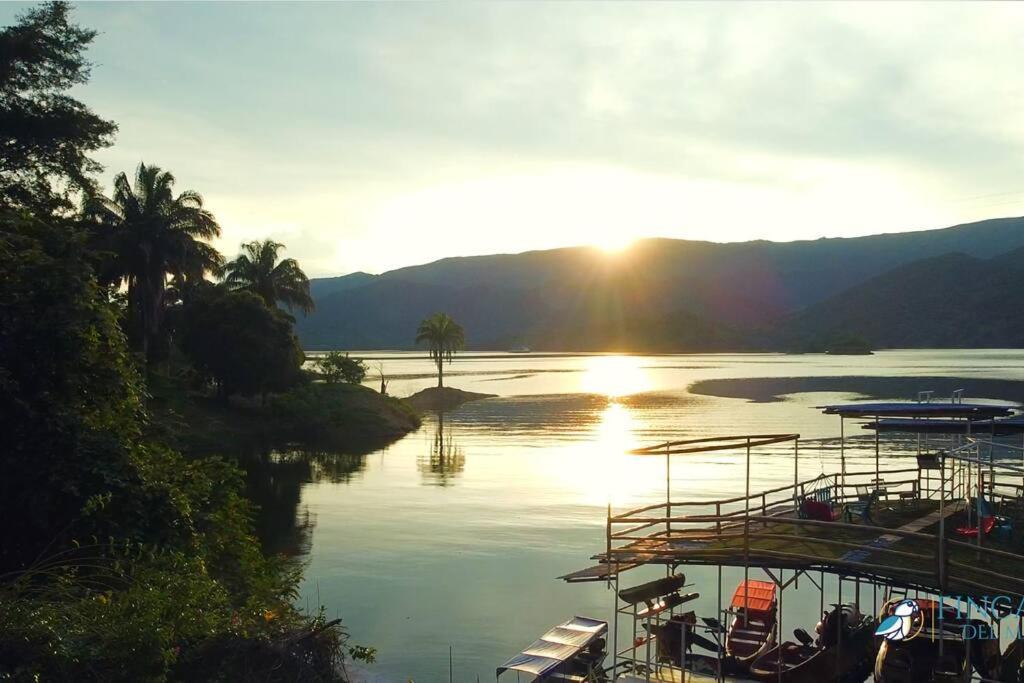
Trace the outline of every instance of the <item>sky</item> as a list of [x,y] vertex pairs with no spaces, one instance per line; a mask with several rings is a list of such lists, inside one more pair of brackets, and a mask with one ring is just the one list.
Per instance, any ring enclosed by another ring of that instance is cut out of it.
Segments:
[[[231,257],[242,241],[270,237],[283,242],[311,276],[383,271],[449,256],[512,252],[585,244],[617,249],[638,238],[658,236],[719,241],[810,239],[940,227],[990,217],[1024,214],[1024,3],[807,4],[467,3],[180,3],[84,3],[76,6],[77,21],[100,32],[89,54],[95,64],[91,82],[76,95],[120,127],[115,145],[96,156],[105,166],[104,184],[143,161],[173,171],[180,189],[199,190],[224,229],[217,246]],[[7,25],[26,4],[0,4],[0,21]]]

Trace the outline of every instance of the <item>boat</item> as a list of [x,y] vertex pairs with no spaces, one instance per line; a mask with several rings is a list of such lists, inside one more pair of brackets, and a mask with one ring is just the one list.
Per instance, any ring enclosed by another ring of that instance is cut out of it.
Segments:
[[751,663],[775,645],[775,630],[777,618],[776,584],[769,581],[747,580],[741,582],[736,588],[731,603],[731,608],[735,615],[730,624],[725,641],[725,655],[734,660],[739,669],[748,669]]
[[[971,666],[983,680],[1005,680],[1000,678],[1003,656],[1000,650],[1000,644],[998,638],[990,637],[977,637],[969,639]],[[990,627],[984,620],[972,619],[973,633],[982,634],[986,633]],[[1014,678],[1010,680],[1016,681],[1018,679]]]
[[1009,683],[1024,683],[1024,649],[1024,639],[1019,637],[1013,639],[1002,654],[1000,660],[998,670],[997,680]]
[[[655,639],[657,663],[664,663],[689,670],[699,662],[705,663],[713,659],[717,662],[718,644],[697,632],[698,625],[696,616],[693,610],[685,613],[674,615],[664,622],[658,623],[644,624],[644,628]],[[696,655],[691,652],[694,645],[698,646],[716,655],[714,656]],[[727,661],[724,668],[732,673],[733,669]]]
[[566,680],[595,683],[607,680],[603,670],[608,622],[585,617],[576,616],[569,620],[552,628],[532,644],[497,668],[497,679],[508,670],[531,675],[530,682]]
[[816,628],[817,638],[812,638],[804,629],[796,629],[793,634],[799,642],[788,641],[770,648],[750,665],[750,675],[758,681],[785,683],[819,683],[825,681],[846,681],[863,680],[869,671],[874,651],[874,631],[876,622],[873,617],[863,615],[852,604],[835,604],[831,610],[825,613]]
[[[874,680],[879,683],[956,683],[970,681],[972,676],[971,655],[972,646],[964,638],[964,627],[968,623],[959,610],[949,605],[941,605],[935,600],[920,599],[915,601],[918,607],[911,625],[911,636],[901,640],[882,639],[878,649],[874,669]],[[901,601],[891,600],[882,607],[881,618],[892,615],[896,606]]]

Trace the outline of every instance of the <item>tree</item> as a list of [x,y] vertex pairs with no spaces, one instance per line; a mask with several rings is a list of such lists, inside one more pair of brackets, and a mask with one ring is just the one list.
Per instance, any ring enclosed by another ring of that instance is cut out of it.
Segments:
[[206,292],[196,297],[195,301],[184,310],[179,342],[183,351],[197,370],[216,384],[219,396],[225,401],[233,394],[255,395],[286,389],[299,382],[304,355],[292,330],[290,318],[282,312],[266,307],[261,299],[251,292],[229,291],[210,286]]
[[365,362],[360,359],[350,357],[348,353],[343,353],[339,351],[332,351],[317,359],[316,364],[317,369],[327,383],[332,384],[343,382],[354,384],[361,384],[366,377],[367,369]]
[[32,9],[20,16],[17,24],[0,30],[0,207],[30,209],[41,215],[72,209],[71,195],[77,191],[90,191],[93,185],[90,175],[103,169],[87,155],[111,144],[116,125],[97,116],[85,105],[67,94],[72,87],[87,82],[91,66],[84,57],[84,52],[97,33],[69,23],[70,6],[63,2],[53,2]]
[[213,247],[203,241],[220,235],[220,227],[211,213],[204,208],[202,197],[189,189],[176,196],[173,192],[174,176],[158,167],[139,163],[133,184],[124,172],[115,177],[113,197],[93,195],[85,202],[85,215],[93,224],[97,246],[106,256],[101,262],[100,275],[103,282],[118,285],[127,283],[128,295],[129,340],[134,348],[142,352],[149,363],[162,359],[166,349],[166,331],[163,326],[168,276],[183,282],[201,280],[206,272],[219,272],[224,259]]
[[438,313],[421,321],[417,331],[416,344],[426,343],[428,347],[430,356],[437,366],[438,374],[438,388],[443,387],[443,363],[452,361],[454,353],[464,348],[465,341],[463,328],[446,313]]
[[297,308],[305,314],[313,310],[314,304],[310,295],[309,280],[295,259],[288,258],[278,261],[278,252],[284,249],[284,245],[269,239],[262,241],[254,241],[242,244],[242,253],[225,267],[226,276],[225,281],[231,289],[250,291],[261,297],[268,307],[275,307],[279,302],[291,309]]
[[[142,385],[107,293],[96,283],[85,237],[71,221],[51,222],[0,209],[0,520],[0,680],[232,680],[245,667],[249,678],[295,680],[312,665],[325,672],[324,680],[335,680],[337,642],[329,635],[312,648],[290,646],[299,640],[289,629],[308,634],[314,625],[292,609],[298,576],[280,563],[263,557],[252,535],[251,506],[241,495],[241,472],[218,458],[186,459],[154,441],[147,429]],[[279,616],[268,623],[265,609]],[[258,299],[257,309],[269,313]]]
[[0,224],[0,383],[0,516],[7,520],[0,532],[0,573],[34,557],[58,533],[88,532],[96,529],[81,515],[91,488],[123,493],[119,486],[96,486],[104,471],[126,486],[138,483],[124,471],[131,456],[131,445],[140,435],[135,415],[141,410],[140,391],[112,311],[93,280],[85,255],[84,240],[64,225],[54,226],[8,211]]

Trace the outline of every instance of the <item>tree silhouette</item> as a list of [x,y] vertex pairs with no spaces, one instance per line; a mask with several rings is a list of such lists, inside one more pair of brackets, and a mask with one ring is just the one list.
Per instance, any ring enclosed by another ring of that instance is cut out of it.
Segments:
[[443,387],[443,362],[451,362],[455,352],[464,348],[465,342],[464,331],[462,327],[446,313],[437,313],[421,322],[417,331],[416,344],[427,343],[430,356],[437,366],[438,374],[438,388]]
[[163,327],[168,277],[173,276],[182,282],[199,279],[207,272],[218,272],[223,262],[221,255],[205,241],[220,235],[220,227],[211,213],[204,208],[202,197],[189,189],[176,196],[173,192],[174,176],[156,166],[140,163],[132,183],[123,171],[114,179],[114,194],[109,198],[100,194],[91,195],[85,202],[85,216],[92,224],[98,247],[104,254],[99,269],[101,280],[108,284],[127,284],[128,294],[129,339],[134,349],[144,353],[148,362],[159,360],[165,350],[165,331]]
[[31,9],[20,16],[17,24],[0,29],[0,98],[2,114],[0,135],[0,207],[32,210],[41,215],[73,209],[71,195],[77,191],[91,192],[95,184],[89,176],[103,168],[87,155],[110,145],[117,126],[112,122],[100,118],[81,102],[68,95],[69,90],[88,81],[90,65],[83,54],[97,33],[69,22],[70,6],[63,2],[52,2]]
[[284,249],[284,245],[269,239],[262,241],[254,241],[242,244],[242,254],[227,264],[225,281],[231,289],[251,291],[261,297],[269,308],[281,303],[291,309],[298,309],[307,314],[314,309],[314,303],[310,295],[309,280],[294,258],[278,260],[278,252]]

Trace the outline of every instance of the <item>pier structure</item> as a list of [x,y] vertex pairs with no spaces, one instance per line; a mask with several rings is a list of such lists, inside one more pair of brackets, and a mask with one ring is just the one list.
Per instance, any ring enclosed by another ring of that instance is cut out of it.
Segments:
[[[856,612],[874,616],[890,601],[909,596],[941,605],[952,596],[980,605],[993,595],[1006,599],[983,614],[967,615],[990,623],[994,632],[1002,633],[1004,619],[1011,618],[1020,632],[1019,605],[1024,604],[1024,424],[1009,407],[965,402],[959,392],[948,402],[936,402],[925,392],[915,402],[861,403],[821,406],[824,413],[840,416],[839,471],[801,477],[802,438],[796,433],[760,434],[677,440],[634,449],[636,457],[665,457],[664,501],[618,512],[607,506],[605,549],[594,555],[595,565],[560,577],[568,582],[605,581],[615,597],[607,679],[650,681],[752,680],[730,672],[724,662],[727,631],[741,617],[745,628],[752,612],[746,598],[754,584],[767,580],[779,596],[772,637],[777,644],[784,639],[784,591],[804,580],[818,589],[821,611],[826,612],[826,592]],[[689,455],[716,451],[734,453],[745,462],[744,494],[715,500],[681,500],[672,489],[672,468]],[[766,489],[753,490],[751,464],[757,452],[768,450],[773,458],[792,458],[792,482]],[[874,467],[852,470],[847,467],[849,422],[874,432]],[[687,566],[717,566],[718,586],[695,586],[684,582]],[[701,589],[717,592],[716,613],[699,617],[685,607]],[[664,567],[665,578],[624,589],[630,570],[651,566]],[[729,601],[723,593],[722,567],[743,568],[742,592]],[[712,652],[710,657],[690,653],[694,644]],[[882,466],[883,447],[886,462],[905,461],[907,466]],[[835,577],[835,593],[825,587],[826,576]],[[780,647],[779,681],[784,679]],[[842,663],[836,654],[836,677]]]

